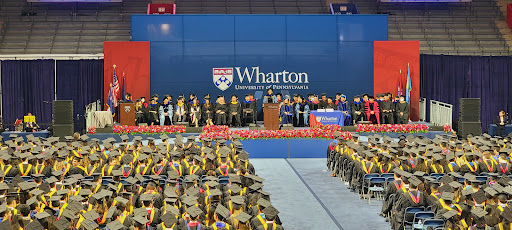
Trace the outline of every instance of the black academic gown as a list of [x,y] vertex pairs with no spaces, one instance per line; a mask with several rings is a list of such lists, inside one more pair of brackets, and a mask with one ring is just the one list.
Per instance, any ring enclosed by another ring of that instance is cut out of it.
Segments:
[[[409,191],[401,194],[394,208],[393,215],[392,228],[396,230],[401,229],[403,229],[403,224],[402,226],[405,210],[409,207],[415,207],[426,206],[426,201],[425,196],[423,192],[419,192],[419,197],[418,194],[418,190],[413,190],[415,191]],[[417,202],[411,197],[418,197],[418,201]]]
[[[409,105],[407,102],[403,103],[398,102],[396,105],[396,106],[395,110],[398,118],[397,119],[397,123],[400,124],[406,124],[408,123],[409,115]],[[403,115],[400,115],[400,113],[403,113]]]
[[[218,125],[226,125],[227,123],[227,118],[228,108],[227,104],[216,104],[215,107],[215,124]],[[224,112],[225,113],[220,113],[222,112]],[[218,111],[219,113],[217,113]]]

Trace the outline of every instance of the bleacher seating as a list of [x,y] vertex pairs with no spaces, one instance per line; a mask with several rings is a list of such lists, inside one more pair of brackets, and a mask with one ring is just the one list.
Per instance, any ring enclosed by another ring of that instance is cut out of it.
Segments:
[[328,8],[326,5],[325,0],[176,0],[177,10],[177,14],[325,14],[329,13]]
[[496,0],[475,0],[471,3],[431,3],[427,4],[419,3],[379,3],[375,0],[352,0],[351,2],[356,3],[361,13],[386,13],[390,15],[388,23],[389,35],[389,40],[420,40],[420,47],[421,53],[428,54],[469,55],[490,55],[495,56],[506,55],[510,55],[509,48],[505,41],[496,24],[496,20],[503,20],[504,16],[496,4]]
[[[122,3],[56,3],[52,4],[46,3],[35,3],[31,4],[21,0],[0,0],[0,21],[4,22],[0,30],[0,54],[43,54],[47,53],[58,54],[80,54],[103,53],[103,41],[130,41],[130,14],[145,14],[148,0],[127,0]],[[31,13],[31,16],[23,16]]]

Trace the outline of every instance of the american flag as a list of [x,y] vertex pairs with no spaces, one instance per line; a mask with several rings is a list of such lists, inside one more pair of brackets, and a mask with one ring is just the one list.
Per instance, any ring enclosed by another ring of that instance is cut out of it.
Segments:
[[120,90],[119,82],[117,77],[115,68],[114,66],[113,83],[112,85],[114,93],[113,91],[114,108],[118,106],[118,97]]

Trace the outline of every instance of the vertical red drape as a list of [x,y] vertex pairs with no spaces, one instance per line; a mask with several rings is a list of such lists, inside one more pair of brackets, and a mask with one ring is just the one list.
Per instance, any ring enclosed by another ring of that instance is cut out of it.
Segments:
[[410,67],[410,74],[412,90],[411,89],[410,108],[410,119],[413,121],[419,121],[419,106],[420,84],[419,74],[420,72],[419,60],[420,56],[419,41],[374,41],[374,94],[385,93],[391,93],[396,96],[398,92],[398,83],[400,83],[404,95],[406,94],[407,74],[408,64]]
[[120,85],[120,93],[119,97],[122,97],[123,71],[125,74],[125,92],[132,94],[134,100],[143,96],[148,98],[150,93],[150,42],[140,41],[142,42],[104,42],[104,97],[106,102],[108,96],[109,86],[112,82],[114,69],[112,65],[116,65],[116,72]]

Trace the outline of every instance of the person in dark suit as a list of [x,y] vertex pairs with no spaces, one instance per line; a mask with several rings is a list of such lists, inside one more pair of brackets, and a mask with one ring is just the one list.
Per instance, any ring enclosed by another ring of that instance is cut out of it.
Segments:
[[501,110],[499,113],[499,115],[495,121],[494,123],[497,125],[496,134],[496,136],[500,136],[502,137],[506,136],[505,130],[505,126],[509,123],[508,117],[505,112],[506,111]]

